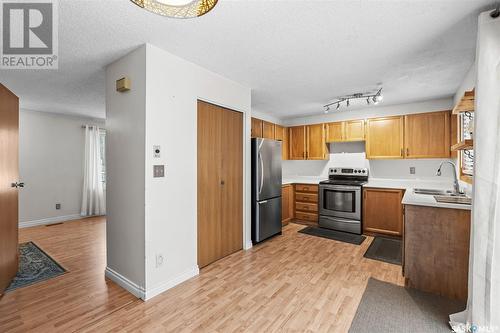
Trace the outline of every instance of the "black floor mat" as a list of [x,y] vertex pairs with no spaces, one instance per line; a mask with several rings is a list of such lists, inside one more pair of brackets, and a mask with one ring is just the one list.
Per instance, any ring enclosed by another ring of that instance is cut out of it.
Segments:
[[298,232],[314,236],[340,241],[353,244],[360,245],[364,241],[366,237],[359,235],[343,232],[336,231],[328,229],[308,226],[310,227],[303,228]]
[[375,237],[372,243],[366,252],[365,251],[364,257],[389,263],[400,265],[402,264],[402,241],[398,239],[389,238],[383,237]]

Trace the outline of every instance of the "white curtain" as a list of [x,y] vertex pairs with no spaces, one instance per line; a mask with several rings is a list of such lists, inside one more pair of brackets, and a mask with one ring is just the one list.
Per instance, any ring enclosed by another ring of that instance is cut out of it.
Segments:
[[102,167],[100,141],[100,131],[98,127],[94,126],[85,126],[85,146],[84,169],[83,196],[82,194],[81,216],[88,216],[105,215],[106,212],[104,186],[102,178]]
[[488,12],[480,14],[478,36],[476,101],[474,150],[475,156],[472,225],[469,270],[469,295],[466,311],[450,316],[451,324],[455,332],[500,332],[500,179],[500,18],[491,18]]

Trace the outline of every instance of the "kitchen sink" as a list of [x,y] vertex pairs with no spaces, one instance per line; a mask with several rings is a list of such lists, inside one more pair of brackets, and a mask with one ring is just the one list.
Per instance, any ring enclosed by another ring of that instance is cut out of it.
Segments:
[[442,195],[434,195],[434,197],[437,202],[444,203],[462,204],[467,205],[471,205],[472,201],[472,199],[468,197],[464,196],[460,196]]
[[420,189],[416,188],[418,189],[414,189],[414,193],[417,194],[431,195],[444,196],[451,196],[453,193],[454,192],[450,190],[446,190],[428,189]]

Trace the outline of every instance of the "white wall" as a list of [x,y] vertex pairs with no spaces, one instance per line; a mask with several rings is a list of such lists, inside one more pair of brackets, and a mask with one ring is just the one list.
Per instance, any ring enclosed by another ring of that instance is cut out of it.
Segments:
[[[143,46],[110,65],[106,68],[106,127],[107,189],[107,262],[106,275],[139,297],[143,295],[145,288],[145,167],[145,126],[146,94],[146,48]],[[131,79],[132,90],[124,93],[116,92],[115,81],[125,76]]]
[[[245,248],[251,247],[250,200],[250,132],[251,90],[151,45],[147,45],[107,67],[107,84],[108,187],[108,267],[114,270],[107,275],[143,298],[147,299],[197,274],[197,100],[200,99],[245,113],[244,158],[244,232]],[[114,81],[124,75],[132,79],[132,91],[122,94],[114,93]],[[156,163],[165,165],[166,178],[153,178],[153,167]],[[137,248],[143,244],[145,249],[127,263],[130,247]],[[153,158],[153,145],[161,145],[161,158]],[[157,266],[157,255],[163,256],[163,265]],[[138,126],[139,132],[131,133]],[[134,212],[134,216],[125,216]]]
[[[443,180],[453,177],[453,173],[446,168],[440,178],[436,178],[436,171],[442,159],[415,159],[393,160],[366,160],[365,142],[356,142],[352,143],[333,143],[329,145],[330,151],[330,161],[283,161],[283,176],[314,176],[327,178],[329,167],[369,167],[371,177],[380,178],[415,179],[424,179]],[[376,117],[448,110],[452,109],[453,103],[452,98],[446,98],[416,103],[387,106],[376,106],[352,111],[334,112],[329,114],[285,120],[285,125],[289,126],[369,118]],[[416,167],[415,175],[410,174],[410,167]]]
[[[251,90],[245,87],[151,45],[147,45],[146,166],[146,297],[148,298],[198,273],[197,258],[197,172],[197,100],[200,99],[238,111],[244,112],[246,121],[244,142],[245,166],[245,185],[244,201],[245,233],[246,247],[251,246],[250,229],[250,126]],[[166,164],[166,178],[152,179],[152,169],[154,164]],[[152,155],[153,145],[162,145],[162,159],[154,159]],[[164,264],[157,269],[155,260],[158,253],[164,257]]]
[[474,63],[469,70],[464,78],[457,91],[454,97],[454,105],[458,103],[463,96],[465,92],[465,91],[469,91],[476,87],[476,64]]
[[[104,121],[93,119],[52,113],[31,111],[21,109],[19,123],[19,156],[20,178],[27,186],[19,192],[19,219],[21,227],[58,222],[73,219],[80,218],[83,177],[84,145],[84,131],[81,126],[86,124],[104,127]],[[61,203],[61,210],[56,210],[56,203]]]
[[270,114],[265,112],[261,112],[261,111],[254,108],[252,108],[251,114],[252,112],[252,117],[257,118],[262,120],[280,125],[284,122],[280,119]]

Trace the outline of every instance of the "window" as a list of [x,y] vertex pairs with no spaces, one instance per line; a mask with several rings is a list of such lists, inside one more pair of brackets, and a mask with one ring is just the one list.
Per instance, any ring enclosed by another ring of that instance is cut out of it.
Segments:
[[104,189],[106,186],[106,164],[105,151],[106,153],[105,144],[106,134],[105,130],[100,129],[99,132],[100,142],[101,170],[101,182],[103,183]]
[[[473,140],[474,124],[474,113],[470,112],[464,112],[460,114],[460,137],[462,141],[467,140]],[[474,150],[464,150],[460,152],[460,167],[461,171],[460,174],[462,179],[465,180],[463,176],[465,176],[465,178],[473,176],[474,160]]]

